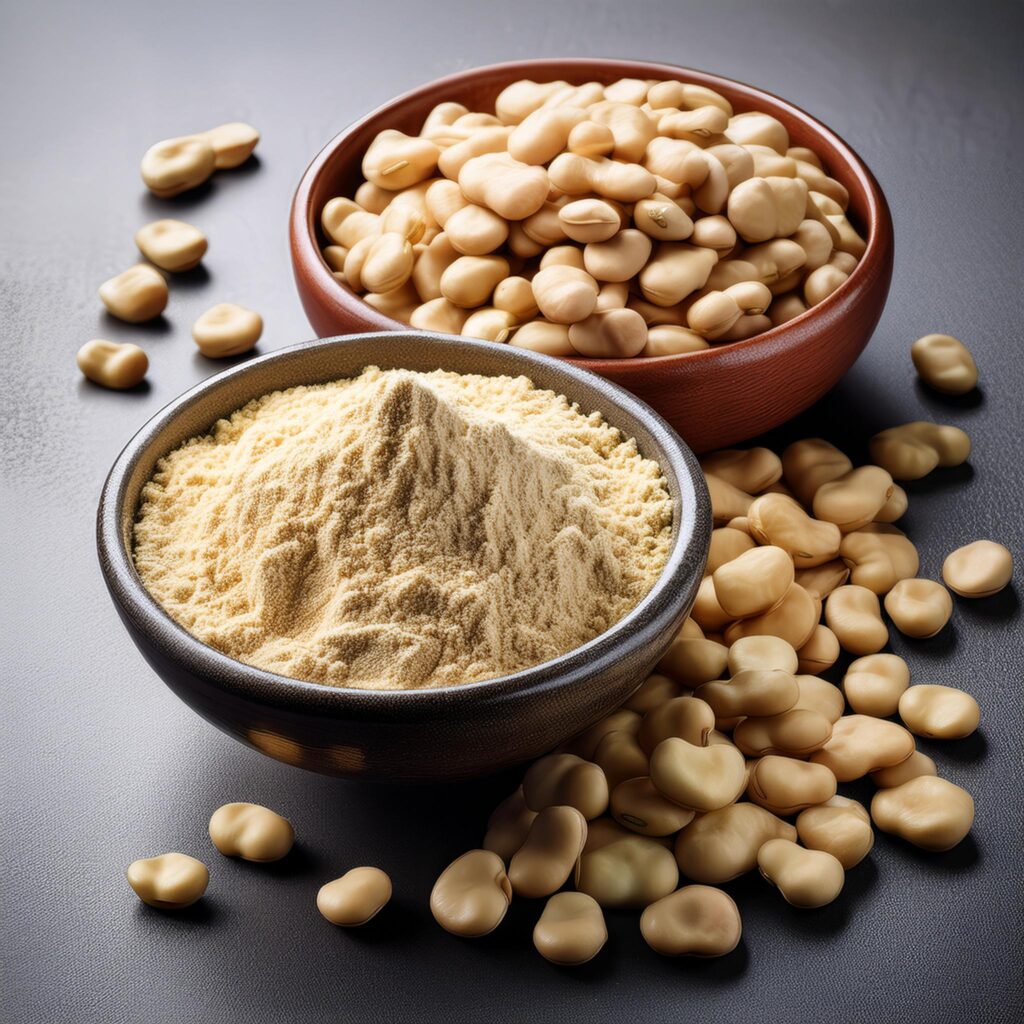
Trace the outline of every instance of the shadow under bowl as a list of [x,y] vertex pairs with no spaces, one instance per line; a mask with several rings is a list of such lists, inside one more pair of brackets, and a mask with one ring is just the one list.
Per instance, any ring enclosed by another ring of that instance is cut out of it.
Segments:
[[[659,416],[627,392],[586,371],[559,360],[510,347],[412,331],[321,339],[280,350],[227,369],[194,387],[154,416],[123,449],[106,480],[98,509],[97,537],[100,565],[115,606],[133,641],[154,670],[181,699],[218,728],[276,759],[325,774],[381,780],[434,782],[482,775],[534,758],[620,705],[652,670],[687,615],[702,577],[711,531],[710,502],[696,457]],[[646,597],[616,625],[584,646],[543,664],[510,675],[454,687],[408,691],[376,691],[328,686],[280,676],[229,658],[195,638],[173,620],[147,591],[132,562],[132,535],[140,494],[159,459],[251,400],[272,391],[355,376],[366,366],[530,377],[537,386],[563,394],[586,411],[598,410],[661,466],[674,503],[672,546],[664,571]]]
[[847,142],[803,110],[763,90],[730,79],[667,64],[621,60],[583,58],[515,61],[467,70],[431,82],[395,98],[342,131],[314,159],[300,181],[292,205],[289,229],[292,261],[298,292],[310,323],[320,335],[373,330],[408,330],[408,326],[381,313],[333,276],[320,251],[328,242],[320,226],[320,212],[331,197],[352,194],[362,181],[361,159],[376,134],[387,127],[417,135],[428,112],[440,101],[458,101],[474,111],[493,111],[496,95],[516,79],[608,83],[624,77],[676,80],[711,87],[729,100],[737,113],[756,109],[774,116],[788,129],[792,146],[810,147],[821,157],[828,172],[849,190],[849,215],[866,236],[867,248],[854,272],[831,296],[794,320],[754,337],[692,353],[648,358],[568,360],[625,387],[657,410],[697,453],[758,435],[790,419],[822,397],[854,363],[874,332],[888,293],[893,263],[893,227],[888,205],[872,173]]

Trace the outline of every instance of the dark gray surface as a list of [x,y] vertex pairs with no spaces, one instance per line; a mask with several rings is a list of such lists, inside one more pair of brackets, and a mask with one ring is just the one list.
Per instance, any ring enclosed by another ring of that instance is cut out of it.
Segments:
[[[632,915],[612,915],[610,946],[591,966],[573,973],[544,964],[528,942],[536,907],[521,902],[491,939],[466,944],[440,932],[425,909],[432,880],[450,858],[477,841],[487,808],[513,784],[509,778],[451,790],[395,791],[327,780],[269,761],[206,726],[159,683],[129,643],[103,590],[93,551],[93,511],[105,471],[123,442],[155,409],[215,369],[188,340],[191,320],[214,301],[241,301],[265,314],[265,351],[310,335],[293,290],[285,243],[286,205],[307,159],[346,122],[396,92],[447,71],[504,58],[557,54],[652,57],[740,77],[803,105],[848,139],[875,171],[894,210],[898,258],[890,303],[870,348],[831,399],[786,432],[861,439],[877,427],[922,416],[960,423],[977,443],[969,466],[914,485],[907,525],[932,575],[952,546],[990,534],[1021,553],[1021,429],[1022,101],[1020,4],[637,4],[525,2],[482,4],[5,4],[0,13],[0,222],[2,366],[3,619],[0,1018],[17,1024],[442,1020],[460,1021],[781,1020],[800,1022],[1012,1020],[1021,1000],[1021,582],[995,601],[957,605],[952,627],[933,643],[895,642],[919,681],[951,682],[975,692],[984,709],[981,735],[960,744],[923,744],[947,776],[974,792],[979,816],[972,837],[950,854],[927,857],[883,836],[835,905],[817,914],[792,912],[756,877],[732,887],[744,913],[745,935],[739,951],[719,962],[666,962],[645,948]],[[205,271],[174,280],[166,322],[137,329],[110,322],[101,314],[94,288],[135,259],[131,233],[148,218],[169,213],[197,222],[212,239]],[[218,177],[205,193],[167,204],[146,197],[138,179],[138,157],[153,140],[239,117],[263,129],[259,163]],[[208,844],[205,819],[221,801],[265,801],[294,820],[301,842],[292,858],[269,869],[222,859]],[[178,918],[139,906],[122,877],[129,860],[168,849],[198,854],[212,866],[209,897]],[[396,879],[396,904],[363,932],[335,931],[318,917],[312,899],[319,883],[358,863],[379,863]],[[927,330],[953,331],[972,344],[984,378],[980,400],[940,401],[916,387],[906,348]],[[79,381],[72,356],[92,336],[141,340],[152,358],[151,387],[141,394],[108,394]]]

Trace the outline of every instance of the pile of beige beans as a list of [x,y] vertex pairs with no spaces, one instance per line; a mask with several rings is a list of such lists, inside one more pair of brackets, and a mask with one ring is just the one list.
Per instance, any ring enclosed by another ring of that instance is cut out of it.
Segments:
[[[135,233],[135,245],[149,263],[137,263],[101,284],[98,297],[110,315],[130,324],[141,324],[162,316],[168,304],[170,291],[165,273],[176,274],[190,271],[199,265],[208,250],[208,241],[201,229],[181,220],[166,218],[146,224]],[[142,179],[157,198],[169,198],[205,184],[214,171],[237,168],[251,156],[259,140],[259,132],[250,125],[234,121],[194,135],[159,142],[146,151],[141,164]],[[193,325],[192,336],[201,353],[210,358],[233,356],[252,350],[261,335],[264,323],[258,313],[231,303],[220,303],[203,314]],[[139,345],[94,338],[79,349],[76,362],[83,375],[94,383],[115,390],[128,390],[141,384],[150,366],[146,353]]]
[[380,132],[363,155],[363,182],[352,197],[334,197],[322,209],[323,257],[336,276],[382,313],[419,328],[512,344],[554,355],[608,358],[677,354],[751,337],[792,319],[826,299],[848,278],[866,245],[846,215],[849,195],[808,148],[791,146],[787,130],[776,118],[758,111],[735,113],[729,101],[711,89],[675,81],[624,79],[612,84],[516,81],[500,93],[493,112],[472,112],[460,103],[442,102],[429,113],[416,137],[391,129]]

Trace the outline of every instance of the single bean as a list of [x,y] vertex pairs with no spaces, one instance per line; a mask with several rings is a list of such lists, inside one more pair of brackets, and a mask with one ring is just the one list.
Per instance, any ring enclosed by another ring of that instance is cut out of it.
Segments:
[[888,629],[882,620],[878,597],[864,586],[849,584],[838,588],[829,595],[825,604],[825,619],[828,626],[835,634],[844,650],[855,655],[873,654],[885,646],[889,638]]
[[527,770],[523,783],[524,797],[527,807],[538,812],[550,806],[567,806],[576,808],[589,820],[602,814],[608,806],[609,795],[607,781],[602,771],[597,765],[571,754],[552,754],[539,759]]
[[988,540],[979,540],[959,548],[949,554],[943,562],[942,575],[947,586],[959,596],[967,598],[980,598],[992,596],[1005,588],[1011,580],[1013,571],[1013,556],[1004,545]]
[[846,880],[842,863],[831,854],[820,850],[807,849],[785,839],[773,839],[764,844],[758,852],[757,863],[762,876],[777,888],[785,900],[792,905],[801,908],[817,908],[829,904],[838,897]]
[[588,273],[598,281],[619,282],[627,282],[637,275],[645,265],[650,255],[652,246],[650,238],[642,232],[635,229],[624,229],[605,241],[587,243],[584,252],[584,265]]
[[649,777],[635,777],[619,782],[612,791],[610,799],[610,811],[614,819],[623,826],[640,834],[657,837],[675,834],[693,819],[695,812],[680,806],[662,795]]
[[501,859],[497,854],[484,850],[471,850],[455,860],[440,875],[431,892],[430,907],[435,920],[450,933],[469,938],[481,937],[493,931],[504,918],[512,897],[512,888]]
[[899,700],[898,708],[900,717],[909,730],[916,735],[935,739],[963,739],[977,730],[980,720],[980,711],[977,701],[967,693],[952,687],[937,685],[914,685],[905,690]]
[[708,342],[698,334],[686,328],[673,325],[660,325],[648,328],[647,342],[640,355],[646,357],[674,355],[697,351],[708,348]]
[[197,136],[187,136],[161,141],[149,148],[141,160],[141,175],[148,188],[159,198],[169,198],[205,183],[213,173],[216,165],[216,153],[208,140]]
[[636,228],[652,238],[661,241],[683,241],[692,235],[695,225],[690,216],[673,200],[658,191],[649,197],[636,202],[633,211],[633,220]]
[[697,817],[679,833],[675,840],[674,851],[679,868],[686,877],[700,883],[723,884],[753,870],[757,865],[757,854],[760,847],[769,840],[778,838],[796,841],[797,831],[793,826],[761,807],[751,803],[735,803]]
[[832,736],[833,726],[827,717],[819,712],[803,709],[795,709],[771,717],[746,717],[734,728],[733,741],[747,757],[761,757],[771,754],[793,757],[805,757],[824,747]]
[[810,761],[828,766],[839,782],[851,782],[872,772],[897,765],[911,756],[915,749],[914,736],[901,726],[885,720],[859,714],[845,715],[834,724],[830,739],[822,748],[811,754]]
[[385,293],[367,293],[362,297],[365,302],[386,316],[404,323],[408,323],[413,313],[420,304],[420,298],[410,279],[401,287]]
[[256,862],[268,862],[280,860],[288,854],[294,842],[294,831],[288,820],[269,809],[256,803],[227,803],[215,811],[209,822],[209,832],[212,842],[222,854]]
[[803,289],[804,298],[809,308],[818,305],[835,292],[848,278],[848,273],[831,264],[826,263],[810,273],[805,279]]
[[388,207],[380,216],[380,227],[383,234],[396,233],[410,243],[415,244],[421,241],[425,233],[427,225],[425,216],[417,207],[405,205],[396,205]]
[[651,84],[647,93],[647,100],[654,109],[669,107],[688,110],[708,105],[716,106],[724,111],[728,116],[732,117],[732,107],[728,100],[710,88],[693,84],[671,80]]
[[396,193],[381,188],[371,182],[364,181],[355,191],[354,200],[357,205],[368,212],[379,215],[383,213],[395,197]]
[[409,321],[411,326],[424,330],[450,334],[460,334],[463,326],[469,314],[468,310],[461,308],[442,296],[440,296],[426,302],[413,311]]
[[570,324],[568,335],[570,344],[577,353],[588,358],[627,358],[639,355],[647,343],[647,327],[642,317],[630,309],[611,309],[593,313],[585,319]]
[[572,129],[587,117],[583,110],[576,107],[562,106],[551,108],[540,108],[532,112],[519,122],[508,137],[508,152],[513,158],[524,163],[540,165],[548,163],[566,148]]
[[423,303],[442,298],[440,283],[444,271],[462,255],[455,249],[446,233],[441,232],[418,255],[411,275],[411,279]]
[[795,582],[806,590],[812,597],[823,601],[832,591],[845,584],[850,576],[850,569],[841,559],[834,559],[814,567],[798,570],[795,574]]
[[803,248],[807,257],[804,267],[809,271],[813,271],[828,263],[833,253],[833,239],[825,226],[818,221],[811,219],[804,219],[790,238]]
[[750,800],[780,816],[788,816],[796,814],[808,807],[825,803],[836,795],[837,782],[831,771],[822,765],[769,754],[757,760],[750,771],[746,794]]
[[520,322],[532,319],[538,312],[530,281],[523,277],[516,276],[506,278],[496,286],[492,300],[496,308],[509,312]]
[[139,323],[153,319],[161,314],[166,307],[169,294],[167,283],[161,274],[150,265],[138,264],[103,283],[99,289],[99,297],[110,314],[126,322]]
[[739,516],[745,516],[754,500],[753,496],[740,489],[727,481],[709,472],[705,472],[705,481],[708,487],[712,508],[712,516],[716,525],[722,525]]
[[593,755],[594,762],[600,766],[606,777],[609,788],[612,792],[619,784],[628,780],[645,776],[649,773],[649,761],[647,756],[639,745],[635,735],[625,731],[613,731],[605,735],[599,743]]
[[554,95],[569,87],[565,81],[558,81],[547,83],[538,83],[528,80],[519,80],[506,87],[495,100],[495,113],[502,123],[513,125],[518,124],[534,111],[539,108]]
[[423,181],[435,173],[441,151],[436,144],[427,139],[408,136],[397,130],[385,129],[376,136],[363,157],[362,172],[365,179],[378,186],[393,191],[404,189]]
[[785,154],[789,146],[788,132],[783,124],[775,118],[765,113],[752,111],[731,116],[726,133],[732,141],[739,145],[758,145],[767,146],[780,154]]
[[798,666],[801,672],[812,674],[825,671],[837,661],[840,653],[840,645],[837,637],[828,627],[822,624],[818,624],[807,641],[798,650]]
[[328,245],[322,251],[322,255],[325,261],[337,277],[347,284],[344,278],[344,264],[349,251],[346,247],[338,245]]
[[543,168],[522,163],[506,153],[496,152],[473,157],[464,164],[458,175],[458,181],[466,198],[473,202],[486,206],[506,220],[522,220],[537,212],[547,199],[549,188],[548,175]]
[[773,636],[748,636],[737,639],[728,650],[728,670],[734,676],[751,669],[784,671],[792,675],[798,671],[798,659],[794,647],[783,639]]
[[811,637],[820,617],[820,603],[796,584],[791,584],[777,604],[766,612],[732,623],[725,631],[726,642],[730,644],[739,638],[752,635],[768,635],[777,636],[787,641],[794,649],[799,650]]
[[496,807],[488,819],[488,826],[482,845],[483,849],[496,853],[503,861],[508,862],[524,843],[537,813],[526,806],[522,785]]
[[135,241],[142,254],[156,266],[171,272],[187,271],[198,265],[207,250],[207,239],[200,230],[182,221],[171,219],[163,219],[146,224],[136,232]]
[[729,527],[714,528],[712,532],[708,558],[705,568],[705,575],[711,575],[720,567],[737,558],[744,553],[755,548],[755,543],[748,533]]
[[738,908],[731,897],[720,889],[701,885],[688,885],[653,903],[644,909],[640,923],[641,934],[652,949],[665,956],[691,956],[703,958],[722,956],[732,952],[740,942],[742,925]]
[[583,892],[557,892],[549,898],[533,932],[534,946],[545,959],[560,966],[577,966],[593,959],[606,943],[608,935],[602,910],[596,900]]
[[728,219],[746,243],[754,244],[794,234],[805,218],[808,192],[806,183],[799,179],[774,176],[749,178],[737,185],[729,194],[727,208]]
[[733,617],[722,609],[715,594],[713,578],[705,577],[700,584],[691,612],[691,616],[706,633],[722,632],[733,621]]
[[713,680],[698,687],[694,696],[710,705],[716,717],[727,718],[748,716],[767,717],[784,713],[795,706],[799,697],[799,689],[793,674],[775,669],[755,669],[746,669],[734,674],[729,680]]
[[572,873],[579,871],[579,861],[587,836],[587,821],[577,809],[566,806],[550,806],[540,811],[532,823],[523,845],[511,858],[508,875],[514,893],[529,898],[537,898],[550,895],[562,886]]
[[335,243],[351,248],[361,239],[380,233],[380,217],[360,208],[353,201],[343,197],[336,197],[326,204],[321,216],[321,222],[324,232]]
[[710,732],[715,726],[715,715],[711,707],[705,702],[690,696],[682,696],[665,702],[644,715],[637,733],[637,739],[642,749],[650,756],[666,738],[682,738],[695,747],[703,748]]
[[824,803],[801,811],[796,820],[796,828],[799,839],[803,846],[830,854],[837,859],[845,870],[850,870],[864,859],[874,846],[874,835],[868,811],[857,801],[839,796],[834,796]]
[[825,440],[817,438],[809,438],[792,443],[782,453],[783,478],[803,505],[811,505],[817,491],[823,484],[840,478],[852,470],[852,464],[845,454]]
[[527,237],[546,248],[559,245],[567,241],[567,236],[564,227],[559,217],[560,208],[567,202],[567,197],[561,197],[554,202],[550,201],[545,202],[539,210],[521,222],[521,226]]
[[677,737],[669,737],[659,742],[651,755],[650,767],[651,779],[658,792],[674,803],[698,812],[715,810],[736,801],[746,785],[746,767],[741,751],[727,745],[699,746]]
[[959,428],[922,421],[918,421],[883,430],[870,440],[869,449],[872,461],[886,469],[896,480],[912,480],[921,478],[937,467],[949,467],[961,464],[969,457],[971,448],[969,436]]
[[916,340],[911,347],[911,357],[918,374],[928,386],[941,393],[956,395],[966,394],[977,386],[978,376],[977,366],[970,352],[962,342],[950,335],[930,334]]
[[658,669],[682,685],[689,687],[695,687],[720,677],[727,664],[728,649],[724,645],[702,637],[691,637],[678,635],[658,663]]
[[231,303],[221,303],[210,308],[195,321],[192,328],[192,336],[201,353],[209,358],[220,358],[238,355],[251,350],[256,344],[262,334],[263,322],[259,314],[253,311]]
[[560,208],[558,214],[565,235],[573,240],[584,244],[607,241],[618,233],[623,222],[619,213],[608,201],[590,198],[573,201]]
[[872,522],[892,494],[894,483],[889,473],[877,466],[867,465],[852,470],[838,478],[824,483],[816,490],[812,505],[814,515],[817,519],[835,523],[844,534],[861,528]]
[[615,144],[615,139],[609,126],[587,119],[579,122],[571,129],[567,140],[566,149],[570,152],[588,158],[593,158],[609,156],[613,151]]
[[870,523],[844,536],[840,548],[840,555],[845,565],[849,567],[851,583],[864,587],[879,595],[887,594],[900,580],[915,577],[919,568],[919,557],[916,547],[898,528],[884,523]]
[[716,597],[724,611],[735,618],[746,618],[763,614],[783,600],[794,579],[794,567],[790,555],[782,548],[769,545],[747,551],[714,571],[713,576]]
[[840,552],[841,533],[837,525],[810,518],[796,501],[782,494],[769,493],[756,498],[746,512],[752,534],[760,543],[778,546],[790,554],[797,568],[812,567],[831,560]]
[[392,231],[385,231],[373,240],[360,269],[360,279],[363,287],[372,292],[381,293],[391,291],[402,286],[409,280],[414,264],[414,254],[411,242],[402,234]]
[[514,332],[509,342],[514,347],[520,347],[554,356],[575,356],[575,350],[569,342],[568,333],[568,325],[540,320],[534,320],[523,325]]
[[590,158],[567,152],[556,157],[548,167],[548,176],[552,185],[570,195],[594,193],[604,198],[626,203],[632,203],[652,195],[657,189],[657,183],[654,176],[650,171],[636,163],[617,161],[602,157]]
[[540,270],[533,278],[532,285],[535,300],[541,312],[547,319],[559,323],[573,324],[586,319],[594,312],[599,288],[596,281],[585,271],[570,266],[554,265]]
[[230,122],[199,133],[196,137],[205,140],[212,148],[214,152],[216,169],[231,169],[239,166],[249,158],[259,142],[260,132],[252,126],[242,122]]
[[842,692],[832,683],[813,675],[802,673],[794,676],[799,692],[798,700],[791,710],[809,710],[821,715],[833,725],[842,717],[845,710],[845,703]]
[[721,450],[701,458],[700,464],[705,473],[711,473],[746,492],[753,494],[759,493],[778,481],[781,477],[782,471],[781,463],[777,455],[769,449],[761,446],[745,450],[733,449]]
[[466,319],[461,332],[463,337],[472,338],[500,343],[506,342],[517,325],[516,318],[508,312],[491,307],[483,307],[476,310]]
[[144,378],[148,369],[148,356],[139,346],[129,343],[121,344],[101,339],[94,339],[83,345],[78,351],[76,359],[78,367],[86,378],[101,386],[117,390],[124,390],[137,386]]
[[565,244],[549,248],[541,257],[538,268],[542,270],[554,266],[569,266],[581,271],[585,270],[583,250],[577,246]]
[[388,875],[378,867],[365,866],[351,869],[339,878],[325,884],[319,889],[316,901],[318,910],[330,923],[343,927],[356,927],[367,923],[379,913],[390,900],[392,895],[392,884]]
[[917,777],[894,788],[879,790],[871,802],[871,816],[876,826],[884,831],[895,835],[923,849],[941,853],[955,846],[969,833],[974,817],[974,803],[969,793],[960,787],[941,778],[926,775]]
[[768,310],[768,315],[774,328],[792,320],[806,312],[809,308],[800,296],[791,293],[776,298]]
[[660,840],[634,833],[609,820],[610,828],[591,831],[581,860],[577,889],[589,895],[605,908],[625,908],[646,906],[675,890],[679,877],[679,870],[672,852]]
[[464,309],[473,309],[487,303],[498,283],[509,276],[509,263],[501,256],[460,256],[445,268],[440,279],[441,294],[451,302]]
[[179,910],[192,905],[205,893],[209,879],[208,869],[203,863],[189,856],[174,851],[154,857],[135,860],[127,869],[127,879],[131,887],[142,902],[161,910]]
[[722,137],[724,131],[728,124],[728,116],[720,108],[710,105],[687,111],[670,110],[662,115],[657,122],[657,130],[661,135],[679,139],[685,139],[700,144]]
[[887,718],[896,714],[901,696],[907,689],[910,683],[910,671],[905,661],[897,655],[886,653],[878,653],[859,658],[850,664],[842,681],[842,690],[852,710],[859,714],[880,718]]
[[906,635],[916,638],[928,638],[936,635],[947,623],[952,613],[952,599],[947,589],[938,582],[921,578],[911,578],[898,581],[884,598],[885,610],[899,630]]
[[870,779],[877,788],[893,788],[920,776],[937,776],[938,772],[935,763],[931,758],[919,751],[915,750],[911,757],[897,765],[875,771],[870,773]]
[[596,123],[606,125],[612,133],[615,145],[611,155],[615,160],[630,163],[636,163],[642,160],[648,145],[657,133],[657,126],[644,112],[634,105],[605,100],[589,108],[586,116]]

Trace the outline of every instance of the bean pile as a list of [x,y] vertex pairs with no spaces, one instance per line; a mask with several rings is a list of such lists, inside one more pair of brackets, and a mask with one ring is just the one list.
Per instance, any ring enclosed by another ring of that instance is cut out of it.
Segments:
[[668,355],[752,337],[799,315],[827,298],[848,278],[866,246],[846,214],[849,195],[810,149],[791,146],[787,130],[776,118],[758,111],[735,113],[729,101],[710,88],[673,81],[623,80],[611,84],[516,81],[499,94],[492,112],[472,112],[460,103],[442,102],[429,113],[416,137],[388,128],[377,135],[362,158],[363,182],[352,197],[336,196],[323,207],[324,258],[336,277],[382,313],[420,328],[527,347],[553,355],[605,358]]

